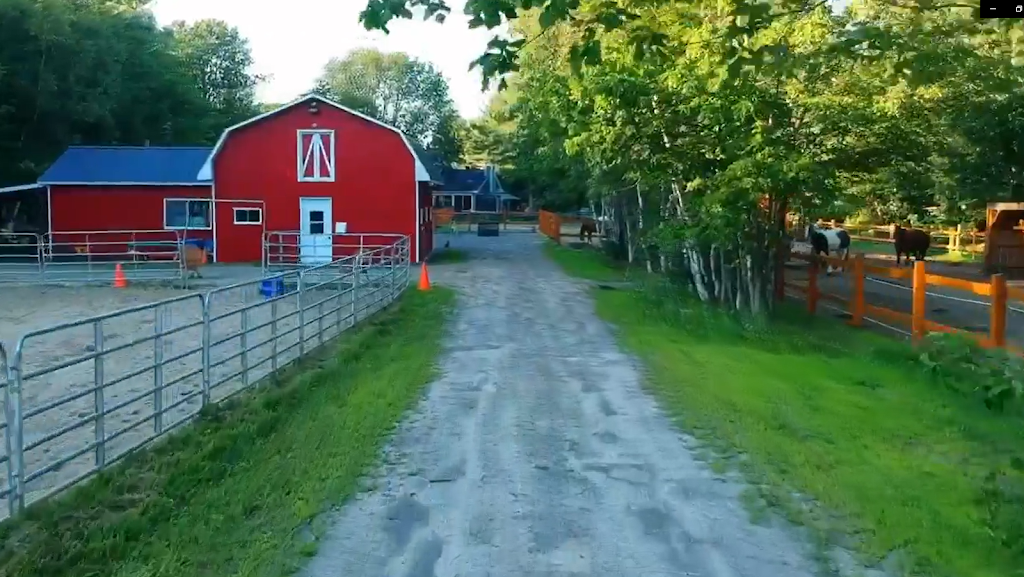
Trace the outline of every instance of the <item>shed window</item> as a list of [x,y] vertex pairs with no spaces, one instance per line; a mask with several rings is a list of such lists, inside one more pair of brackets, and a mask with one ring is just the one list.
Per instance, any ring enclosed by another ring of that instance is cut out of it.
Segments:
[[258,208],[234,208],[234,224],[250,224],[257,225],[262,224],[262,209]]
[[299,182],[335,182],[335,135],[333,130],[299,130],[297,141],[297,165]]
[[211,211],[211,201],[207,200],[179,199],[166,199],[164,207],[164,228],[169,229],[211,229],[210,219]]

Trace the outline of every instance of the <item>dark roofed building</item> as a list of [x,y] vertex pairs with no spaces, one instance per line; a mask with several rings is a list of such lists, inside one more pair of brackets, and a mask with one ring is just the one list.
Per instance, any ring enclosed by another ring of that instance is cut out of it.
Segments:
[[490,165],[483,168],[445,168],[443,175],[443,183],[434,193],[434,208],[452,208],[457,212],[478,212],[493,213],[509,210],[510,206],[519,202],[518,197],[506,192],[503,188],[496,167]]

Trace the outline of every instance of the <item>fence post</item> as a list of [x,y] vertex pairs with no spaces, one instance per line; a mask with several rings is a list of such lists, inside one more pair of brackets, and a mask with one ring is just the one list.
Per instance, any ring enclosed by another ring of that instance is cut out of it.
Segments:
[[818,295],[818,284],[817,279],[819,271],[819,260],[815,255],[810,262],[807,290],[807,295],[808,311],[811,315],[816,314]]
[[403,287],[403,291],[408,288],[411,281],[411,269],[412,265],[411,256],[411,240],[406,236],[403,242],[403,257],[405,268],[405,286]]
[[10,365],[5,348],[0,342],[0,372],[6,381],[4,389],[4,409],[6,426],[5,435],[5,442],[8,459],[7,467],[8,501],[8,508],[9,516],[13,517],[24,505],[24,493],[21,483],[22,473],[24,469],[22,425],[20,369],[17,361]]
[[352,288],[351,323],[353,327],[357,322],[358,307],[360,284],[359,278],[361,273],[361,263],[362,253],[355,255],[353,267]]
[[1005,347],[1006,343],[1007,292],[1007,287],[1005,278],[1003,274],[993,274],[991,278],[991,291],[992,289],[990,308],[990,339],[994,347]]
[[[279,354],[278,345],[278,337],[279,299],[277,295],[273,295],[271,303],[271,322],[270,326],[271,338],[271,372],[275,374],[278,369],[278,358]],[[278,277],[281,281],[283,286],[284,279],[283,275]]]
[[854,289],[850,303],[851,309],[851,317],[850,324],[854,326],[862,326],[865,310],[865,272],[864,253],[858,253],[854,258],[853,277]]
[[46,250],[47,242],[53,240],[48,235],[46,239],[40,235],[36,235],[37,249],[37,268],[39,276],[42,277],[45,273],[47,254]]
[[211,348],[212,336],[210,307],[211,293],[206,293],[202,299],[202,383],[201,406],[204,407],[210,403],[211,397]]
[[164,345],[162,336],[164,332],[163,313],[163,306],[156,306],[154,310],[154,327],[153,358],[154,362],[153,379],[153,394],[154,432],[157,436],[163,433],[163,390],[164,386],[163,369],[163,351]]
[[303,300],[304,272],[300,271],[298,275],[296,297],[297,308],[298,316],[297,314],[298,322],[299,356],[305,355],[305,318]]
[[248,388],[250,384],[249,373],[248,334],[250,329],[249,316],[250,309],[245,309],[241,310],[240,325],[239,343],[240,353],[239,359],[242,373],[241,374],[243,388]]
[[925,335],[925,327],[926,309],[925,305],[927,284],[926,275],[925,262],[920,260],[914,261],[913,278],[913,293],[912,310],[912,337],[914,341],[920,341]]
[[103,386],[105,381],[103,362],[104,342],[104,334],[102,321],[94,321],[94,382],[94,427],[96,446],[94,450],[96,468],[102,468],[106,465],[105,452],[105,403]]
[[396,296],[396,262],[398,258],[398,250],[394,245],[390,250],[391,255],[389,259],[390,265],[390,274],[389,303],[395,300]]

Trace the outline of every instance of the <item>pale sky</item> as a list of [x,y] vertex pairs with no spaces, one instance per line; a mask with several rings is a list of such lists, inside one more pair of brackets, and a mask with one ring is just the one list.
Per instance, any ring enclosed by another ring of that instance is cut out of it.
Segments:
[[243,0],[156,0],[150,7],[160,23],[166,25],[175,20],[190,22],[207,18],[220,19],[236,27],[249,41],[255,62],[254,71],[271,77],[258,91],[259,100],[266,102],[288,102],[309,89],[330,57],[341,57],[356,48],[373,47],[389,52],[399,51],[435,65],[448,79],[451,95],[462,115],[468,119],[480,115],[490,96],[482,93],[479,71],[468,72],[469,63],[483,52],[494,32],[481,28],[469,30],[467,17],[461,14],[466,0],[449,0],[452,12],[443,26],[432,21],[406,20],[393,21],[389,27],[390,34],[366,31],[358,21],[358,14],[366,5],[365,0],[288,0],[284,2],[254,2]]

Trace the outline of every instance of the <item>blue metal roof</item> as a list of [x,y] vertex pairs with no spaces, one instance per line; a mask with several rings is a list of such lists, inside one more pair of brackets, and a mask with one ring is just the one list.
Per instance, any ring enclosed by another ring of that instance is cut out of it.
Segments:
[[48,185],[54,184],[169,185],[202,185],[210,182],[197,180],[198,173],[212,151],[212,147],[136,147],[114,146],[72,146],[53,163],[38,180],[39,184]]

